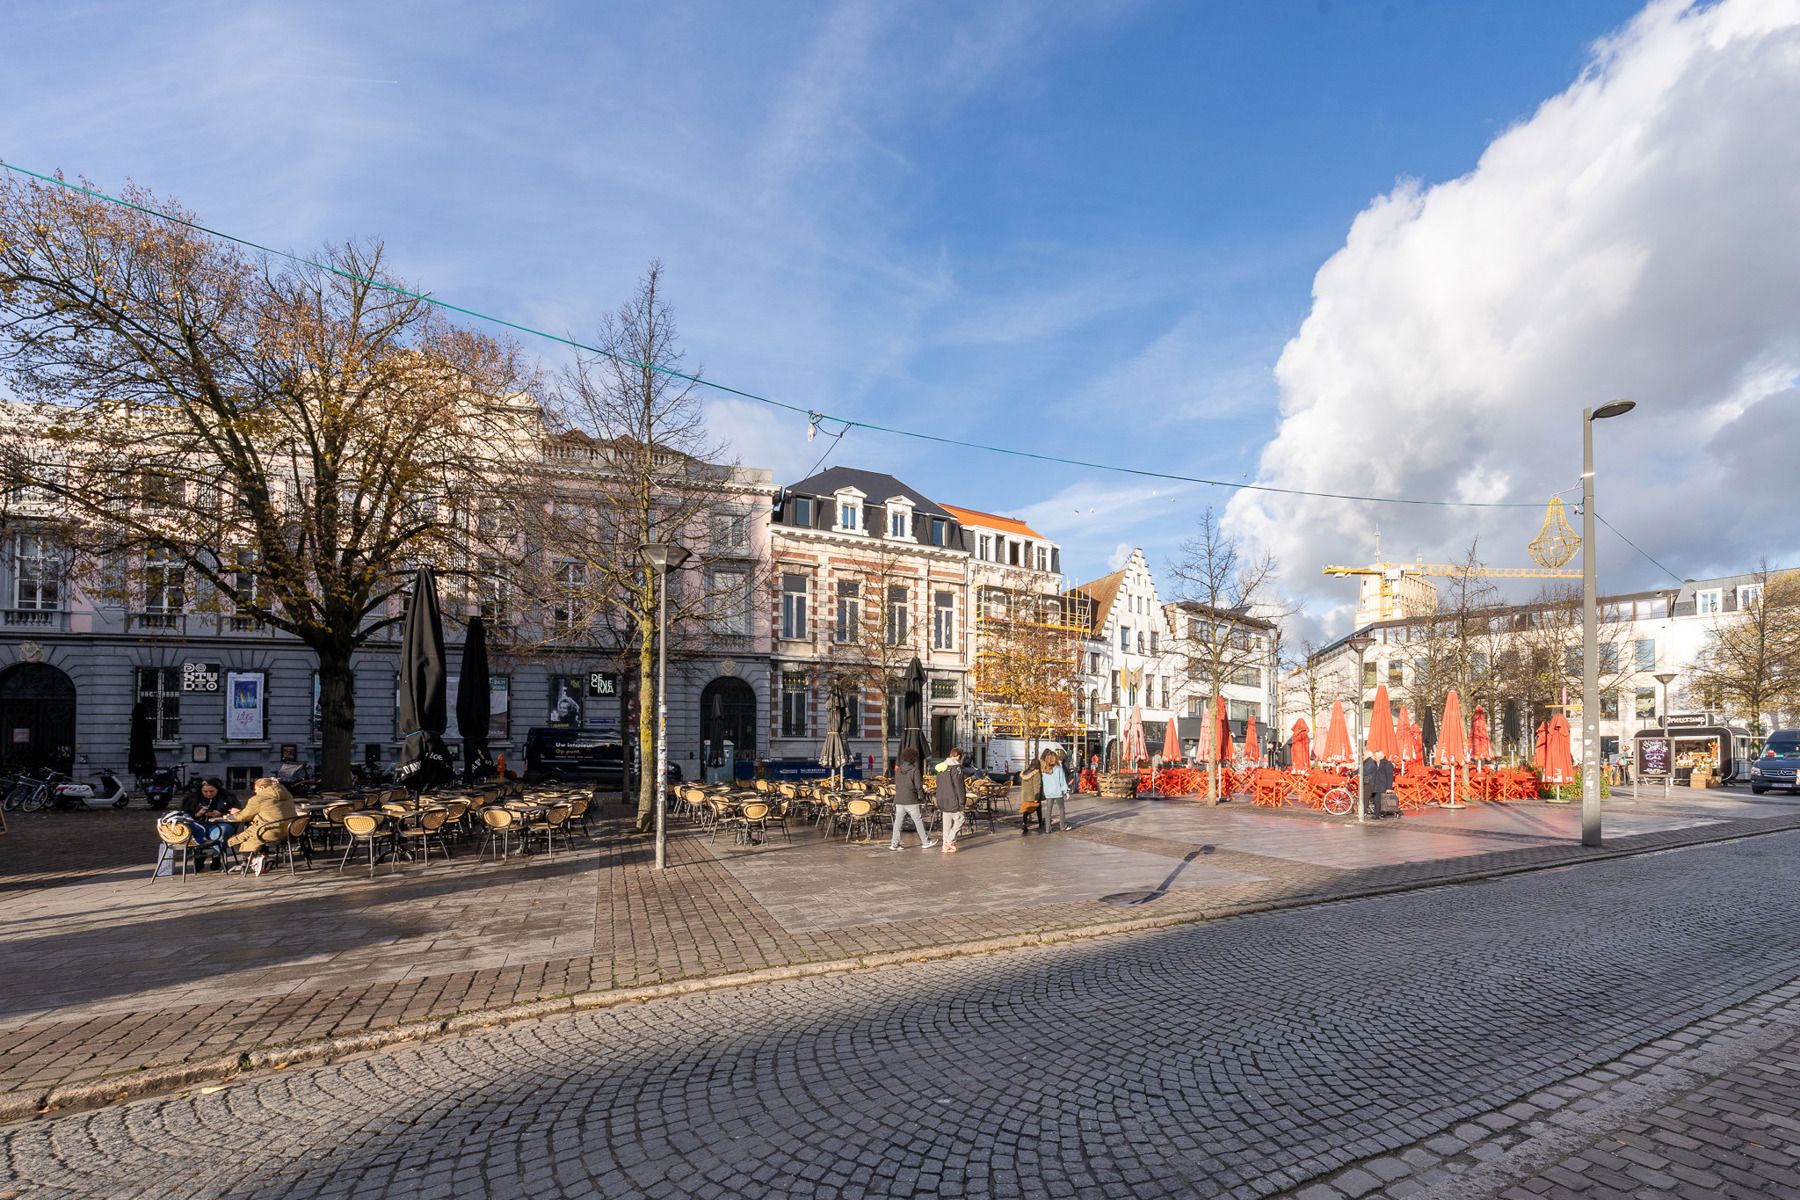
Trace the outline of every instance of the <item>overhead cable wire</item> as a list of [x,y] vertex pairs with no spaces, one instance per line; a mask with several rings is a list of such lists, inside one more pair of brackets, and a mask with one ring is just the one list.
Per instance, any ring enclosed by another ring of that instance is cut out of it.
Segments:
[[1639,555],[1680,584],[1689,582],[1670,570],[1655,558],[1645,551],[1609,521],[1596,509],[1594,514],[1597,519],[1635,551]]
[[1278,485],[1214,479],[1121,464],[1092,461],[979,442],[826,413],[630,357],[575,339],[457,304],[383,280],[360,275],[59,178],[0,160],[0,168],[219,239],[507,329],[605,357],[630,366],[806,417],[811,425],[826,420],[887,435],[969,450],[1103,472],[1249,492],[1330,500],[1419,507],[1486,509],[1537,509],[1536,502],[1477,501],[1370,495],[1284,487]]

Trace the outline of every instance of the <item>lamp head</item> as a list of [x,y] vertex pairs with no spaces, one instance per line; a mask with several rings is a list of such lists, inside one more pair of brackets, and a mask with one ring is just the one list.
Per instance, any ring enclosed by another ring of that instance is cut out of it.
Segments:
[[654,569],[660,572],[679,569],[689,556],[689,551],[675,543],[643,543],[639,548],[643,560]]
[[1606,403],[1593,410],[1589,419],[1594,420],[1605,419],[1624,415],[1636,407],[1635,401],[1628,399],[1618,399]]
[[1673,672],[1659,672],[1652,677],[1665,686],[1677,678],[1677,673]]
[[1374,641],[1372,636],[1365,632],[1359,632],[1347,639],[1347,643],[1360,657]]

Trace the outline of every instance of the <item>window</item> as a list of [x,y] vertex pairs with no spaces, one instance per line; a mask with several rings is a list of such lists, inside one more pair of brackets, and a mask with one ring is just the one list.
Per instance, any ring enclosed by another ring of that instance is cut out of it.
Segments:
[[551,609],[551,622],[556,632],[568,633],[581,624],[585,607],[582,601],[582,594],[587,584],[587,569],[584,563],[569,561],[557,562],[554,569],[557,595]]
[[854,644],[859,640],[860,606],[860,587],[858,582],[853,580],[841,580],[837,585],[837,601],[834,640],[840,644]]
[[1635,695],[1635,716],[1640,719],[1648,719],[1656,716],[1656,693],[1654,688],[1648,687],[1637,688]]
[[1205,703],[1200,696],[1190,696],[1188,703],[1188,715],[1193,716],[1199,716],[1203,715],[1202,711]]
[[807,581],[805,575],[798,573],[783,573],[782,578],[781,611],[781,638],[788,640],[803,640],[808,637],[807,614]]
[[908,592],[904,586],[891,586],[887,589],[886,642],[888,646],[900,646],[906,644],[910,625],[908,609]]
[[1696,610],[1698,614],[1703,615],[1719,614],[1722,610],[1722,589],[1707,589],[1696,592]]
[[749,519],[744,513],[718,512],[713,514],[711,523],[713,544],[716,548],[728,550],[741,550],[747,547],[749,540]]
[[1120,636],[1120,650],[1123,652],[1129,652],[1131,648],[1131,636],[1129,627],[1124,625],[1119,626]]
[[805,675],[797,672],[784,672],[782,676],[781,727],[783,737],[805,737],[808,733],[808,692]]
[[930,681],[930,699],[937,701],[956,700],[958,693],[957,680],[938,678]]
[[949,523],[941,518],[932,518],[931,523],[931,545],[942,547],[948,545],[948,535]]
[[476,598],[480,614],[484,621],[492,625],[504,625],[507,621],[508,584],[502,572],[502,566],[499,560],[494,558],[481,558],[477,565]]
[[955,646],[955,618],[954,593],[947,591],[939,591],[934,594],[933,631],[933,648],[941,650],[953,650]]
[[1612,643],[1607,643],[1600,646],[1600,662],[1599,671],[1617,674],[1620,666],[1620,660],[1619,645]]
[[1606,691],[1601,694],[1601,705],[1600,714],[1602,719],[1617,719],[1619,715],[1619,697],[1617,693],[1612,691]]
[[163,550],[155,550],[146,555],[144,577],[144,611],[147,616],[172,618],[184,612],[185,598],[185,569],[171,553]]
[[1159,631],[1152,629],[1149,635],[1149,646],[1150,652],[1152,655],[1159,653]]
[[1763,584],[1740,585],[1737,590],[1738,607],[1740,611],[1756,608],[1761,604],[1763,593]]
[[801,496],[795,496],[790,499],[790,523],[795,526],[810,528],[813,523],[813,501],[811,497]]
[[846,689],[847,703],[845,707],[846,715],[843,733],[846,738],[854,738],[862,736],[864,698],[860,688],[852,687]]
[[1387,680],[1390,688],[1398,688],[1403,686],[1403,663],[1396,660],[1389,662],[1387,669]]
[[1564,672],[1571,677],[1583,674],[1583,648],[1579,646],[1565,647],[1564,660]]
[[1261,673],[1259,669],[1254,667],[1239,667],[1229,672],[1226,681],[1229,685],[1247,688],[1258,688],[1261,684]]
[[1257,717],[1260,722],[1261,716],[1259,703],[1227,699],[1226,704],[1228,720],[1234,723],[1246,722],[1252,717]]
[[1110,702],[1115,709],[1120,704],[1121,692],[1121,673],[1115,669],[1111,674]]
[[1048,571],[1050,568],[1050,556],[1047,548],[1041,545],[1035,548],[1036,562],[1036,569],[1040,571]]
[[750,633],[746,574],[743,570],[715,568],[707,572],[706,581],[708,606],[716,632],[727,637],[743,637]]
[[1136,636],[1136,640],[1137,652],[1141,655],[1145,653],[1145,638],[1144,634],[1140,629]]
[[232,629],[241,631],[255,628],[258,623],[256,612],[259,601],[260,583],[257,553],[252,549],[239,549],[234,556],[231,585],[236,593],[230,623]]
[[1377,676],[1377,664],[1370,662],[1364,662],[1362,669],[1362,687],[1370,690],[1376,686]]
[[900,506],[896,506],[889,509],[889,536],[894,539],[911,540],[911,510]]
[[181,673],[179,667],[141,667],[136,669],[136,699],[149,705],[154,729],[154,740],[158,742],[175,742],[180,740],[180,725]]
[[38,612],[54,611],[60,608],[62,596],[61,583],[63,570],[61,555],[50,540],[42,537],[20,535],[14,542],[14,590],[13,605],[18,610]]
[[978,558],[983,561],[990,561],[992,538],[988,535],[984,534],[979,536],[978,541]]
[[843,531],[856,531],[860,529],[860,506],[856,501],[848,499],[839,499],[838,504],[838,528]]

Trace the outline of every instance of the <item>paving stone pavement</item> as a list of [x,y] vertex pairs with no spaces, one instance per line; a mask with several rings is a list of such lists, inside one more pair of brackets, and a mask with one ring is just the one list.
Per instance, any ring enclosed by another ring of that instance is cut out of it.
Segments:
[[[0,1129],[0,1192],[44,1197],[829,1196],[1395,1196],[1465,1183],[1484,1162],[1483,1132],[1601,1120],[1533,1171],[1493,1181],[1534,1196],[1562,1185],[1584,1196],[1603,1183],[1604,1094],[1662,1070],[1697,1076],[1731,1060],[1724,1093],[1666,1097],[1622,1128],[1645,1143],[1604,1152],[1652,1171],[1698,1136],[1692,1118],[1710,1115],[1719,1144],[1710,1171],[1735,1153],[1748,1177],[1782,1181],[1793,1132],[1788,1057],[1757,1057],[1780,1022],[1791,1038],[1800,959],[1800,834],[1789,833],[1478,882],[1249,915],[1147,933],[695,995],[548,1020]],[[1708,1060],[1708,1047],[1735,1040],[1745,1055]]]
[[[558,998],[804,964],[844,962],[1019,936],[1055,935],[1131,919],[1185,919],[1579,860],[1572,807],[1488,806],[1363,827],[1310,814],[1164,803],[1078,801],[1074,834],[1021,838],[1012,825],[971,838],[957,857],[822,841],[807,829],[749,850],[679,832],[670,845],[670,871],[651,871],[648,845],[611,834],[558,860],[476,864],[468,858],[376,878],[327,870],[249,881],[208,876],[187,883],[146,879],[151,813],[40,814],[19,820],[0,846],[0,979],[30,982],[0,989],[0,1116],[130,1089],[169,1070],[221,1078],[259,1048],[432,1027],[450,1017]],[[1608,809],[1618,847],[1658,847],[1800,825],[1800,802],[1707,792],[1670,803],[1618,801]],[[1100,899],[1111,892],[1164,889],[1152,904],[1121,908]]]

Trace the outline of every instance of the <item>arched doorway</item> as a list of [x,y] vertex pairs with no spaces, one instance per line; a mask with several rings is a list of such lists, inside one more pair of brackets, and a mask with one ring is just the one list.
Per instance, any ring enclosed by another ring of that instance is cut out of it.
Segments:
[[13,770],[50,768],[67,774],[73,771],[76,734],[76,689],[67,675],[58,668],[43,663],[21,663],[0,672],[0,769]]
[[703,690],[700,699],[701,762],[705,767],[707,751],[713,737],[722,731],[724,739],[733,743],[735,759],[740,762],[754,760],[757,754],[757,700],[754,690],[743,679],[727,676],[713,679]]

